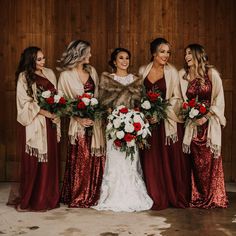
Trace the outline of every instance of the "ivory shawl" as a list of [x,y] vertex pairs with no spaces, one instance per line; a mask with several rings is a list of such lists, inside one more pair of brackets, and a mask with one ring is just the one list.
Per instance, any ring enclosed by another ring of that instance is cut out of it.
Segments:
[[[79,78],[79,76],[76,68],[75,68],[61,72],[59,79],[58,86],[59,90],[61,90],[65,95],[67,97],[70,99],[74,99],[78,96],[83,94],[84,92],[84,86]],[[99,156],[103,154],[105,149],[104,148],[105,143],[104,140],[104,136],[102,132],[101,121],[97,120],[96,119],[93,128],[93,134],[92,139],[91,150],[92,154]],[[85,131],[85,127],[79,124],[79,123],[76,119],[76,117],[71,117],[70,120],[69,128],[68,133],[70,139],[70,143],[74,145],[79,136],[84,135]],[[94,96],[97,97],[98,95],[98,83],[99,81],[98,76],[96,71],[92,66],[88,65],[87,65],[85,69],[90,75],[93,80],[95,84],[95,91]]]
[[[164,66],[164,75],[166,86],[166,95],[165,99],[169,101],[170,105],[171,106],[168,106],[166,111],[167,113],[167,118],[164,122],[166,138],[166,144],[170,145],[172,139],[173,143],[174,143],[178,141],[177,127],[177,122],[181,123],[183,122],[180,117],[180,112],[182,101],[181,93],[180,90],[179,77],[178,72],[174,66],[168,63],[168,64]],[[139,75],[142,76],[143,81],[148,75],[153,65],[153,61],[147,65],[143,66],[139,69]]]
[[[31,155],[37,157],[39,162],[47,162],[47,138],[46,121],[45,116],[39,114],[40,108],[38,104],[37,97],[37,90],[36,83],[32,84],[33,94],[33,98],[27,95],[27,83],[24,71],[19,76],[17,84],[16,94],[17,112],[17,120],[21,125],[25,126],[26,134],[26,147],[25,151]],[[51,69],[43,68],[43,73],[46,77],[54,86],[56,89],[56,78],[54,73]],[[57,132],[58,142],[60,139],[60,122],[58,122],[57,127]]]
[[[226,125],[226,119],[224,115],[225,106],[224,93],[223,88],[222,81],[216,69],[210,69],[208,76],[211,76],[212,86],[211,103],[210,110],[213,115],[209,118],[207,138],[207,146],[210,147],[211,152],[213,153],[215,158],[219,157],[221,154],[221,138],[222,134],[221,127]],[[192,138],[197,134],[197,126],[190,123],[186,126],[184,135],[183,146],[183,151],[186,153],[190,153],[190,146]],[[184,69],[181,69],[179,72],[181,88],[182,95],[184,100],[187,101],[186,93],[188,86],[188,81],[182,78],[186,73]]]

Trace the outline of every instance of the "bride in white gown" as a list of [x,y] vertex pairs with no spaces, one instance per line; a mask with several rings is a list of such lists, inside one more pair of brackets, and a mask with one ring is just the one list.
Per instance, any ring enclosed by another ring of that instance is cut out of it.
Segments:
[[[134,155],[134,159],[132,162],[130,157],[126,157],[126,153],[118,150],[114,148],[112,140],[107,140],[107,147],[105,168],[103,178],[101,189],[100,198],[97,205],[92,208],[99,210],[123,211],[127,212],[148,210],[152,207],[153,203],[152,199],[148,196],[143,178],[139,155],[138,151],[136,150]],[[108,108],[115,108],[120,105],[124,105],[129,108],[136,108],[141,99],[142,80],[131,74],[128,74],[127,70],[129,66],[130,56],[130,52],[126,49],[117,47],[111,55],[111,59],[110,64],[116,72],[113,75],[105,72],[102,75],[100,85],[100,100],[101,104]]]

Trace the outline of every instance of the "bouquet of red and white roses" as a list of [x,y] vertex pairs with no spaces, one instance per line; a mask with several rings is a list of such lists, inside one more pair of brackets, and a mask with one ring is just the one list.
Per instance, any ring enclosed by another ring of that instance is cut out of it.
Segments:
[[132,161],[133,160],[136,147],[143,148],[146,146],[148,147],[147,139],[151,134],[149,124],[145,119],[144,114],[139,111],[132,110],[125,107],[125,106],[121,105],[112,111],[112,112],[108,117],[108,123],[106,128],[106,132],[108,139],[113,141],[113,146],[118,149],[122,152],[126,152],[126,157],[130,156]]
[[161,95],[161,91],[157,89],[152,89],[154,90],[147,91],[145,95],[141,100],[141,111],[144,113],[145,117],[149,119],[149,118],[156,117],[159,123],[162,119],[166,119],[167,117],[166,109],[169,104],[169,103],[167,100],[163,99]]
[[207,104],[203,102],[199,102],[197,97],[195,98],[191,98],[193,99],[188,100],[182,104],[182,111],[183,117],[185,121],[185,125],[186,124],[190,121],[194,122],[196,119],[200,119],[201,118],[208,113],[209,109],[208,105]]
[[71,115],[80,117],[81,118],[88,118],[92,120],[99,119],[101,118],[102,114],[103,114],[101,109],[100,108],[98,100],[95,98],[94,97],[92,93],[85,93],[80,96],[78,96],[76,100],[71,101],[72,114]]
[[67,114],[69,107],[69,101],[66,99],[61,91],[57,91],[56,89],[46,90],[41,89],[43,88],[38,88],[37,92],[38,102],[38,103],[40,107],[41,108],[57,115],[58,116],[62,116],[66,114]]

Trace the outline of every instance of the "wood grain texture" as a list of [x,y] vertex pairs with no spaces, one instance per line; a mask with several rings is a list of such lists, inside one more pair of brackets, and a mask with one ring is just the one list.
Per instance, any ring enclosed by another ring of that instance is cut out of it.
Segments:
[[[110,69],[107,62],[113,49],[117,47],[127,47],[132,53],[130,72],[137,73],[139,66],[148,63],[150,59],[149,46],[150,41],[157,37],[166,37],[172,45],[171,61],[179,70],[183,64],[184,48],[190,43],[196,42],[204,45],[209,55],[210,61],[220,71],[225,91],[227,126],[223,131],[223,154],[226,181],[236,181],[236,109],[233,105],[236,101],[236,93],[234,89],[236,77],[235,57],[236,53],[235,39],[236,5],[235,0],[197,0],[85,0],[20,0],[1,0],[0,17],[1,32],[0,43],[0,60],[1,76],[0,91],[2,95],[1,103],[2,113],[0,117],[0,181],[11,181],[17,178],[13,173],[19,160],[16,150],[16,124],[15,119],[16,115],[15,100],[15,80],[14,75],[20,55],[23,49],[31,45],[36,45],[42,48],[47,58],[47,66],[55,70],[58,77],[56,69],[56,61],[61,55],[70,41],[77,39],[82,39],[90,41],[92,45],[92,53],[91,64],[95,66],[99,74],[103,71]],[[66,129],[68,123],[65,119],[63,123],[63,140],[61,144],[61,159],[63,167],[66,157],[66,148],[67,144]]]

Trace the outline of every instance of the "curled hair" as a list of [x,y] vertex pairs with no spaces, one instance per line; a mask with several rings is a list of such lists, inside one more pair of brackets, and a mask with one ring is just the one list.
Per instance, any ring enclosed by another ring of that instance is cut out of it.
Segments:
[[[203,84],[210,68],[213,68],[213,66],[209,64],[208,57],[203,46],[199,44],[189,44],[185,49],[185,53],[187,49],[190,49],[192,56],[195,70],[196,70],[198,78],[199,76]],[[185,76],[184,74],[184,79],[187,79],[187,75],[189,72],[189,66],[188,66],[186,61],[185,60],[184,68],[186,72]]]
[[115,66],[114,61],[116,61],[117,57],[117,55],[121,52],[126,52],[128,55],[130,60],[131,56],[131,54],[129,50],[124,48],[116,48],[111,54],[110,59],[108,63],[112,68],[115,72],[116,70],[116,64]]
[[56,68],[60,71],[64,71],[65,70],[74,68],[80,62],[85,58],[87,53],[87,49],[90,47],[90,43],[86,41],[82,40],[73,40],[68,46],[66,50],[58,61],[60,65],[60,66]]
[[153,54],[157,52],[158,49],[161,44],[166,44],[170,47],[171,47],[170,43],[165,39],[163,38],[157,38],[153,40],[150,44],[150,52],[152,56],[151,59],[152,62],[154,58]]
[[36,63],[37,55],[38,51],[42,51],[39,47],[33,46],[32,46],[25,49],[24,50],[21,55],[19,63],[17,69],[15,73],[16,82],[18,81],[19,75],[22,72],[26,73],[25,74],[26,79],[27,83],[27,94],[31,97],[33,97],[33,94],[32,85],[36,80],[35,72],[36,68]]

